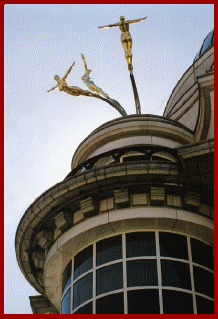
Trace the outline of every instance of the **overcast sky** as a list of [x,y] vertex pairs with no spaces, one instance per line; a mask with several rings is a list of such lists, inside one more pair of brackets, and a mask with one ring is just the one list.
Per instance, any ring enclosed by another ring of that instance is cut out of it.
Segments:
[[176,83],[191,64],[205,37],[214,27],[214,8],[212,4],[159,4],[149,5],[79,4],[5,4],[5,71],[4,75],[5,101],[5,314],[25,314],[32,313],[28,296],[38,294],[25,279],[18,267],[15,256],[14,247],[15,232],[20,219],[30,204],[40,195],[55,184],[63,180],[70,170],[72,156],[80,142],[97,127],[106,122],[121,117],[119,113],[108,104],[100,100],[88,97],[73,97],[57,90],[49,93],[46,91],[55,85],[54,75],[63,76],[72,63],[77,61],[67,80],[68,84],[87,89],[80,77],[85,73],[81,53],[85,55],[88,67],[93,70],[91,75],[96,85],[100,87],[113,99],[117,100],[125,109],[128,115],[136,113],[133,94],[123,50],[120,40],[120,30],[116,28],[99,30],[98,26],[116,23],[123,14],[127,20],[148,16],[146,20],[129,26],[133,41],[132,47],[134,75],[137,86],[143,114],[153,114],[162,115],[167,101]]

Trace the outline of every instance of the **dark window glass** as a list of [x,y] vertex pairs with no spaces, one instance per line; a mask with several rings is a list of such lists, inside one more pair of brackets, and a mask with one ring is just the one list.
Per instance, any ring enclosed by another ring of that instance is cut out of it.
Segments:
[[214,277],[213,273],[211,273],[202,268],[195,266],[193,266],[194,279],[195,289],[196,292],[201,293],[213,298],[214,294]]
[[178,291],[166,290],[165,289],[162,291],[163,299],[163,310],[164,314],[193,314],[193,301],[192,294],[190,294],[183,292]]
[[62,293],[64,293],[69,285],[71,284],[71,279],[72,265],[72,261],[70,261],[65,269],[63,274],[62,285]]
[[200,296],[196,295],[197,312],[199,314],[214,314],[214,302],[211,300],[209,300]]
[[122,259],[122,236],[120,235],[118,236],[117,236],[105,239],[99,242],[97,242],[96,246],[97,256],[96,260],[97,266],[101,265],[108,262],[120,259]]
[[214,268],[214,267],[213,248],[210,246],[200,241],[193,238],[191,238],[192,257],[193,262],[194,262],[209,268],[213,270]]
[[61,305],[61,314],[70,314],[71,297],[71,289],[69,289],[69,290],[66,294],[62,300]]
[[187,238],[184,236],[172,233],[159,232],[160,250],[160,255],[166,257],[171,257],[175,258],[188,260],[188,259]]
[[191,286],[190,271],[189,264],[182,263],[177,261],[165,260],[161,260],[161,264],[162,282],[162,286],[168,286],[182,288],[186,289],[191,290]]
[[136,232],[138,233],[134,233],[126,234],[126,256],[127,258],[131,257],[148,256],[156,256],[155,232]]
[[97,295],[115,290],[117,290],[123,288],[123,267],[122,263],[117,263],[119,264],[116,264],[101,268],[102,269],[97,270],[96,276],[97,278]]
[[128,261],[127,264],[127,285],[128,287],[141,286],[156,286],[158,285],[157,272],[157,261],[155,260],[135,260],[133,261]]
[[123,158],[123,162],[127,162],[138,161],[143,161],[147,160],[147,157],[144,155],[138,155],[134,156],[128,156]]
[[92,273],[91,273],[77,281],[74,285],[74,291],[73,296],[74,302],[73,300],[74,308],[74,309],[86,301],[92,298],[93,294],[93,277]]
[[92,302],[91,302],[86,305],[78,309],[74,314],[92,314],[93,310],[92,309]]
[[77,254],[74,259],[74,279],[78,278],[79,276],[89,270],[93,267],[93,246],[91,245]]
[[204,41],[201,51],[201,54],[203,54],[212,43],[213,33],[213,31],[211,31],[208,35]]
[[127,291],[128,303],[128,314],[158,314],[160,313],[159,306],[159,295],[158,290],[154,289],[152,289],[146,290],[143,289],[139,290]]
[[117,293],[119,294],[115,294],[104,297],[96,300],[96,314],[124,314],[124,302],[123,293]]

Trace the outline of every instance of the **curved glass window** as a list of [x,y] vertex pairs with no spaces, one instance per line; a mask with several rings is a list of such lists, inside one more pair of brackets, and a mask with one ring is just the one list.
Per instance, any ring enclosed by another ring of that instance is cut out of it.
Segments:
[[203,44],[200,49],[196,56],[195,55],[194,61],[195,61],[210,47],[213,43],[214,45],[214,30],[212,30],[207,36],[204,41]]
[[156,250],[155,233],[153,232],[138,232],[134,233],[126,234],[126,256],[127,258],[131,257],[148,256],[156,256]]
[[165,286],[175,287],[180,288],[191,290],[191,284],[190,271],[189,264],[183,263],[178,261],[168,260],[161,260],[162,281],[162,285]]
[[69,288],[68,292],[67,292],[62,300],[61,305],[61,313],[64,314],[70,314],[71,302],[71,291]]
[[62,281],[62,293],[64,293],[71,283],[71,279],[72,267],[72,261],[70,261],[64,271]]
[[[87,247],[76,254],[68,264],[63,274],[63,295],[61,305],[63,315],[70,313],[77,314],[149,314],[200,314],[213,313],[213,250],[211,246],[187,235],[156,230],[140,231],[135,232],[128,232],[95,241]],[[71,273],[74,268],[74,279]],[[75,266],[71,268],[72,262]]]
[[167,290],[163,289],[162,293],[163,295],[163,310],[164,314],[192,314],[194,313],[193,306],[193,299],[192,294],[187,293],[179,291]]
[[196,297],[197,311],[198,314],[213,314],[214,312],[214,304],[213,300],[210,300],[197,295]]
[[96,246],[96,250],[97,254],[96,259],[97,266],[104,264],[108,262],[120,259],[122,259],[122,236],[120,235],[118,236],[117,236],[105,239],[98,242],[97,242]]
[[123,293],[116,293],[118,294],[113,294],[96,300],[96,314],[124,314],[124,300]]
[[200,241],[193,238],[191,238],[192,259],[194,262],[204,266],[213,270],[214,268],[214,263],[213,248],[210,246]]
[[78,307],[79,305],[92,298],[93,294],[93,274],[91,273],[82,278],[75,283],[73,287],[73,303],[74,309]]
[[208,48],[212,43],[213,37],[213,33],[215,32],[211,31],[207,36],[204,41],[201,51],[201,54],[203,54]]
[[127,291],[128,301],[128,314],[160,314],[159,299],[159,294],[157,289],[152,289],[146,290],[143,289],[139,290]]
[[86,305],[80,308],[75,312],[73,313],[76,314],[91,314],[93,313],[93,309],[92,302],[91,302]]
[[141,286],[157,286],[158,284],[157,271],[157,261],[155,260],[135,260],[133,261],[128,261],[127,264],[127,285],[128,287]]
[[93,267],[93,246],[90,246],[85,249],[77,254],[74,259],[74,279],[78,278],[79,276],[89,270]]
[[117,263],[119,264],[114,264],[109,266],[98,269],[96,274],[97,290],[97,295],[98,295],[123,288],[123,267],[122,263]]
[[166,257],[171,257],[175,258],[188,260],[188,256],[187,239],[185,236],[172,233],[161,232],[159,233],[160,249],[160,255]]
[[214,296],[214,274],[200,267],[196,266],[194,266],[193,269],[194,274],[194,278],[195,288],[196,292],[201,293],[213,298]]

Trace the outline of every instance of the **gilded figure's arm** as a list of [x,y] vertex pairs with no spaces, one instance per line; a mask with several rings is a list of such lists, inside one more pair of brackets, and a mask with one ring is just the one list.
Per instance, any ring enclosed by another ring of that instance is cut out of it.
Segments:
[[86,72],[87,68],[87,64],[85,58],[83,54],[81,54],[82,59],[83,59],[85,70]]
[[50,93],[49,92],[57,89],[58,88],[58,84],[52,88],[46,92]]
[[114,27],[119,26],[119,23],[117,23],[115,24],[103,26],[97,27],[100,29]]
[[67,71],[62,80],[64,80],[64,82],[71,71],[73,66],[75,65],[75,60],[74,63],[72,65]]
[[125,21],[125,23],[132,24],[130,23],[135,23],[146,19],[148,17],[144,17],[146,18],[143,18],[132,20]]

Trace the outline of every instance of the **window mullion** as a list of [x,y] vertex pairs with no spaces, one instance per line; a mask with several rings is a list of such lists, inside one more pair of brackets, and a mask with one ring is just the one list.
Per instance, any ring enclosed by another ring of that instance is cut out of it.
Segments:
[[93,245],[93,314],[96,314],[96,284],[97,286],[96,277],[96,241]]
[[71,277],[71,289],[70,287],[71,291],[71,302],[70,309],[70,313],[72,313],[73,309],[73,286],[74,272],[74,257],[72,260],[72,265],[71,272],[72,270]]
[[157,231],[155,231],[156,237],[156,247],[157,263],[158,278],[158,282],[159,300],[160,310],[160,314],[163,314],[163,304],[162,291],[162,287],[161,270],[161,265],[160,256],[159,239],[159,232]]
[[126,237],[124,232],[122,235],[122,242],[123,246],[122,244],[123,250],[123,280],[124,296],[124,314],[128,314],[128,310],[127,297],[127,275],[126,258]]
[[193,265],[192,259],[191,244],[190,238],[188,235],[187,239],[188,249],[188,253],[190,266],[190,270],[191,282],[192,290],[193,302],[194,314],[197,314],[197,307],[196,302],[195,289],[194,282]]

